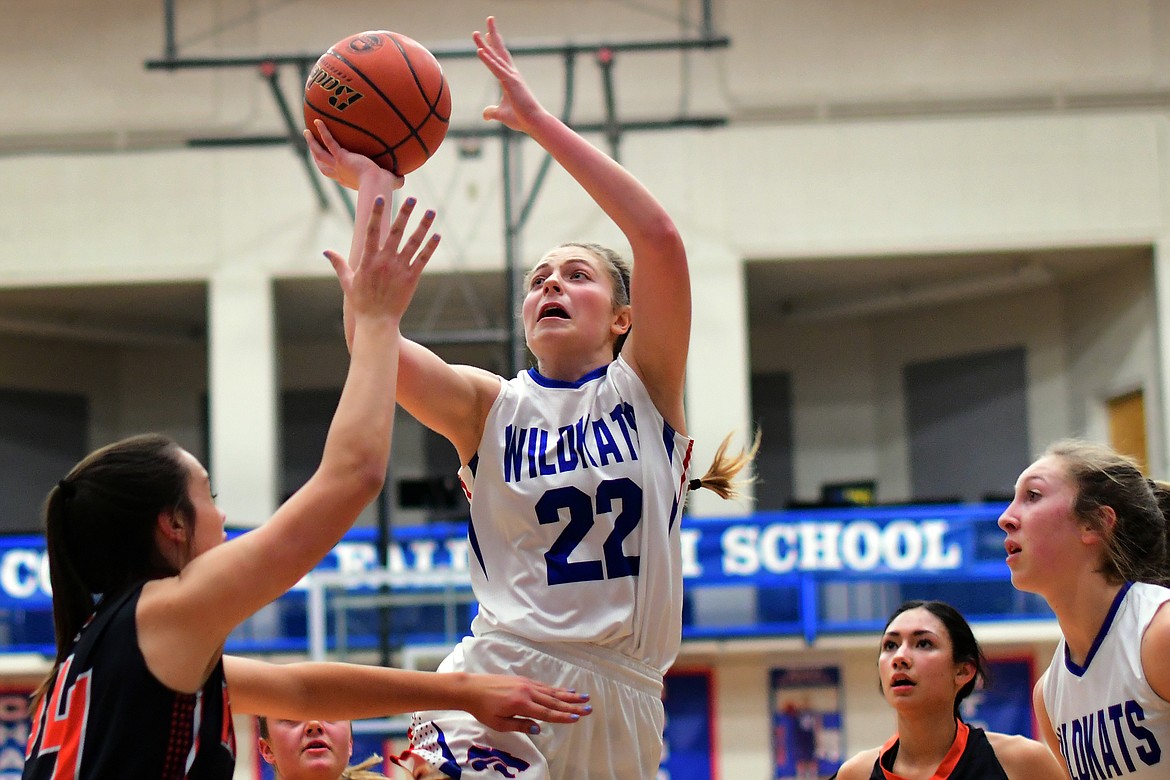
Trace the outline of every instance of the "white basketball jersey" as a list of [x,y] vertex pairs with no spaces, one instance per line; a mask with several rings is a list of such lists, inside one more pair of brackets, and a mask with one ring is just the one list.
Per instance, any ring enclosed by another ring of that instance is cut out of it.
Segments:
[[667,425],[634,371],[620,358],[572,383],[551,380],[529,369],[503,385],[488,415],[477,455],[459,472],[471,504],[471,579],[480,607],[471,629],[478,636],[500,630],[537,642],[589,642],[607,647],[664,671],[675,661],[681,638],[682,586],[679,526],[685,494],[692,441]]
[[1084,664],[1079,667],[1068,658],[1064,639],[1059,643],[1043,685],[1043,699],[1073,780],[1100,778],[1170,778],[1170,703],[1157,696],[1146,681],[1141,661],[1141,638],[1159,606],[1170,600],[1170,589],[1138,582],[1122,588]]

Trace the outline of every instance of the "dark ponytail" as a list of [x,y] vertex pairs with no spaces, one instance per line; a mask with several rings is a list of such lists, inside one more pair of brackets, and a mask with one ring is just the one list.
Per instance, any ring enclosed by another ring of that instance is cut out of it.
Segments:
[[178,444],[163,435],[148,434],[125,439],[97,450],[78,463],[49,493],[44,506],[47,559],[53,598],[56,656],[54,668],[34,693],[34,700],[43,695],[72,647],[75,638],[95,608],[95,594],[115,594],[139,582],[177,573],[156,549],[154,531],[160,513],[168,510],[189,521],[195,513],[188,494],[189,471],[180,459]]

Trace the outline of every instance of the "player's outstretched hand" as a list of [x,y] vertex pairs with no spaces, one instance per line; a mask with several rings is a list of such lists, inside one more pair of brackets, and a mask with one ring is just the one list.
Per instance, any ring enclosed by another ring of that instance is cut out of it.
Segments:
[[321,141],[307,129],[303,132],[313,159],[322,174],[336,181],[347,188],[357,190],[363,176],[378,176],[381,180],[379,189],[387,194],[404,186],[404,178],[382,168],[364,155],[346,150],[334,139],[324,122],[315,118],[314,123]]
[[427,235],[435,217],[434,211],[428,210],[408,238],[403,242],[406,228],[415,205],[415,198],[407,198],[401,206],[384,243],[380,239],[380,227],[386,204],[385,198],[379,194],[375,199],[366,227],[366,235],[357,257],[348,262],[336,252],[325,251],[336,272],[347,303],[356,317],[369,316],[389,316],[399,321],[415,291],[420,275],[439,244],[440,234]]
[[522,731],[533,734],[539,733],[539,721],[558,723],[572,723],[593,712],[588,702],[588,695],[543,684],[520,676],[470,674],[466,683],[473,699],[467,710],[480,722],[497,731]]
[[483,119],[499,121],[514,130],[527,133],[533,122],[544,113],[544,109],[528,87],[516,66],[493,17],[487,17],[487,33],[475,31],[472,36],[477,49],[477,55],[499,81],[502,91],[499,104],[484,108]]

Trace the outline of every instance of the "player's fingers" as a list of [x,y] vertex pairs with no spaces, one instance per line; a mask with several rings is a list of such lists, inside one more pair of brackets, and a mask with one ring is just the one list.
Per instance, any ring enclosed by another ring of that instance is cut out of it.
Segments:
[[304,135],[310,154],[317,166],[324,171],[333,169],[333,159],[326,149],[320,143],[310,130],[306,129]]
[[351,286],[352,274],[353,273],[345,259],[331,250],[325,250],[324,255],[331,264],[338,278],[339,282],[344,294],[348,295]]
[[381,227],[382,219],[385,208],[385,197],[379,194],[375,198],[367,224],[364,248],[362,254],[358,259],[355,268],[360,267],[363,259],[376,256],[381,246]]
[[488,17],[488,35],[493,45],[496,55],[503,61],[507,63],[511,63],[511,56],[504,39],[502,35],[499,31],[498,26],[494,17]]
[[574,723],[580,720],[580,718],[591,713],[564,712],[560,710],[548,708],[539,708],[539,712],[532,713],[532,717],[546,722],[555,723]]
[[316,156],[316,152],[320,145],[311,131],[306,128],[303,132],[303,136],[310,151]]
[[402,248],[401,254],[409,261],[412,258],[422,245],[434,221],[436,214],[433,209],[427,209],[422,218]]
[[489,49],[484,44],[480,44],[476,51],[478,57],[489,70],[499,79],[505,71],[505,63],[502,62],[499,56]]
[[497,731],[512,731],[528,733],[532,735],[536,735],[540,733],[541,729],[540,725],[535,721],[525,718],[497,718],[491,719],[495,722],[486,724],[491,728]]
[[323,121],[320,119],[315,119],[314,122],[323,145],[332,154],[336,156],[340,151],[340,146],[334,138]]
[[585,703],[581,697],[573,696],[571,700],[559,697],[552,694],[547,694],[542,697],[534,696],[534,711],[524,713],[544,720],[551,720],[557,722],[572,722],[592,713],[592,705]]
[[386,243],[386,247],[391,250],[397,251],[407,224],[417,202],[414,197],[407,197],[400,207],[394,220],[391,224]]
[[434,234],[430,238],[423,246],[421,250],[415,258],[411,265],[411,269],[416,275],[421,274],[427,264],[436,250],[442,237],[438,234]]
[[580,717],[588,715],[592,712],[592,706],[587,703],[589,696],[585,694],[579,694],[563,689],[541,684],[534,684],[529,689],[524,700],[515,707],[515,715],[553,722],[568,723],[577,721]]
[[574,690],[559,688],[550,688],[544,693],[562,702],[575,705],[586,705],[590,698],[589,693],[579,693]]

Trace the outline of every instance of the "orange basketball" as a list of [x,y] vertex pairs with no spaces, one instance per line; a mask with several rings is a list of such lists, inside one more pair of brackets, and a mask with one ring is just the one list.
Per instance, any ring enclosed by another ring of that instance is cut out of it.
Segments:
[[437,150],[448,130],[451,105],[450,91],[438,61],[426,48],[409,37],[390,31],[367,31],[347,37],[332,46],[317,62],[307,79],[304,98],[304,117],[307,127],[317,136],[314,119],[321,118],[340,146],[369,157],[382,167],[402,176],[416,170]]

